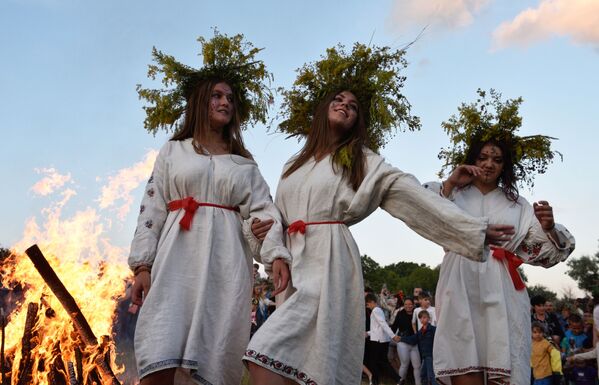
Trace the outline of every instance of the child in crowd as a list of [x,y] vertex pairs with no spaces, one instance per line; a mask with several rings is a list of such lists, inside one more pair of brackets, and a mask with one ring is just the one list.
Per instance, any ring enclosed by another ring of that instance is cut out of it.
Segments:
[[592,343],[584,332],[582,317],[574,312],[568,319],[568,328],[562,341],[561,346],[562,352],[566,357],[577,353],[584,348],[592,348]]
[[543,326],[539,322],[534,322],[531,327],[532,331],[531,364],[533,372],[534,385],[552,385],[552,377],[553,373],[551,365],[551,352],[555,349],[551,343],[545,338]]
[[586,378],[593,379],[595,381],[599,379],[599,372],[593,366],[587,365],[587,369],[584,369],[583,360],[597,359],[597,367],[599,367],[599,344],[597,344],[594,349],[583,353],[581,353],[568,357],[567,360],[569,364],[575,364],[574,368],[572,369],[572,373],[571,377],[577,385],[579,384],[595,384],[598,382],[580,382],[588,379]]
[[559,348],[559,343],[558,345],[552,337],[551,344],[555,348],[551,350],[551,366],[553,374],[552,377],[552,385],[562,385],[564,376],[563,369],[561,352]]
[[429,315],[429,324],[436,326],[437,320],[435,312],[435,308],[431,304],[431,297],[430,293],[424,291],[419,294],[419,300],[420,306],[415,309],[413,314],[412,321],[413,328],[415,333],[421,329],[422,325],[420,321],[419,314],[421,311],[426,310]]
[[387,357],[390,341],[399,342],[399,336],[396,336],[387,323],[383,311],[378,305],[376,296],[373,294],[367,294],[365,297],[366,306],[371,310],[370,321],[370,327],[366,334],[370,339],[369,347],[370,361],[368,367],[372,373],[372,384],[378,385],[380,380],[381,375],[385,372],[390,376],[399,384],[401,380],[397,372],[391,366]]
[[[418,315],[419,325],[421,325],[416,334],[409,336],[401,337],[400,341],[412,345],[418,345],[422,362],[421,376],[423,385],[437,385],[433,368],[433,346],[436,327],[431,324],[431,317],[429,311],[425,309],[419,308],[420,310]],[[430,303],[430,295],[427,302],[425,296],[421,296],[421,306],[426,302]]]
[[[574,366],[572,369],[570,378],[571,384],[580,385],[596,385],[598,377],[597,370],[595,367],[589,365],[585,365],[585,362],[578,359],[574,361]],[[581,356],[579,354],[573,357]],[[592,351],[588,353],[595,353]]]

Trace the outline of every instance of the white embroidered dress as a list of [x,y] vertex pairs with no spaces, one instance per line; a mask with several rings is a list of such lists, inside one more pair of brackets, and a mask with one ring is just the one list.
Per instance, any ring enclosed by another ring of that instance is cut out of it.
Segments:
[[[485,371],[493,384],[506,384],[521,385],[530,383],[530,348],[531,344],[530,301],[526,290],[516,290],[507,268],[506,262],[489,255],[484,262],[473,262],[454,252],[447,252],[443,260],[436,292],[437,330],[435,336],[433,356],[435,373],[440,384],[451,384],[449,376],[467,373]],[[534,214],[532,206],[521,196],[516,203],[508,200],[500,188],[483,195],[475,186],[468,187],[454,191],[450,199],[471,215],[488,217],[491,224],[506,224],[515,226],[515,235],[503,248],[515,254],[526,263],[548,267],[566,259],[574,248],[574,239],[563,226],[555,224],[561,246],[557,246],[548,238]],[[434,182],[424,185],[438,193],[441,184]]]
[[362,220],[379,207],[403,221],[419,234],[444,246],[477,259],[482,258],[486,224],[486,220],[468,216],[450,202],[423,188],[413,176],[390,166],[378,155],[366,149],[367,159],[366,175],[358,191],[354,191],[340,173],[334,173],[329,156],[318,162],[311,160],[279,183],[275,201],[287,225],[299,220],[306,222],[341,221],[346,224],[307,225],[305,235],[299,232],[288,235],[287,244],[293,257],[291,270],[294,292],[268,319],[251,340],[244,358],[301,384],[320,385],[352,385],[360,383],[364,343],[364,326],[365,308],[360,253],[348,227]]
[[[289,260],[290,256],[283,244],[282,228],[278,212],[271,199],[268,188],[254,161],[235,155],[198,155],[193,148],[190,138],[183,141],[168,141],[160,151],[142,201],[136,233],[133,240],[129,260],[130,266],[151,265],[151,288],[140,312],[135,334],[135,350],[140,377],[162,369],[177,367],[190,368],[192,377],[201,384],[224,385],[239,384],[242,373],[241,357],[249,339],[250,326],[251,258],[242,230],[242,218],[257,217],[277,220],[267,237],[270,249],[262,248],[262,262],[268,265],[278,256]],[[199,207],[193,216],[190,229],[185,231],[179,224],[186,210],[168,211],[167,203],[191,196],[198,202],[239,208],[239,212],[215,207]]]

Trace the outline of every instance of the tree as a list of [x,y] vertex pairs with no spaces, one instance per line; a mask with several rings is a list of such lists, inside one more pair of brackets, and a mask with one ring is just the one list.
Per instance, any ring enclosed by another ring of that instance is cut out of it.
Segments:
[[587,293],[591,293],[599,291],[599,251],[593,256],[586,255],[579,258],[570,259],[567,263],[569,269],[566,273],[574,280],[577,282],[579,288]]
[[558,295],[554,292],[550,290],[545,286],[540,284],[538,284],[528,287],[527,286],[527,290],[530,298],[539,295],[543,297],[547,300],[552,302],[556,300]]
[[384,283],[391,292],[397,292],[402,289],[405,293],[412,293],[415,287],[421,287],[427,290],[434,292],[438,281],[440,268],[432,268],[424,264],[419,264],[411,262],[399,262],[382,267],[375,261],[367,255],[362,255],[361,261],[365,286],[368,286],[376,292],[380,291]]
[[521,277],[523,281],[523,282],[527,283],[528,282],[528,278],[524,271],[524,270],[521,265],[517,270]]
[[10,250],[6,248],[0,246],[0,264],[2,264],[7,257],[11,254]]
[[9,274],[12,266],[10,266],[11,264],[11,259],[9,258],[12,254],[10,250],[6,248],[0,246],[0,287],[3,287],[2,279],[5,274]]

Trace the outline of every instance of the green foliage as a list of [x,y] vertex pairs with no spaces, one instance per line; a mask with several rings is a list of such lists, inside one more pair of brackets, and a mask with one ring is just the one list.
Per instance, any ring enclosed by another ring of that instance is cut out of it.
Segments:
[[230,37],[214,29],[214,37],[208,40],[203,37],[197,39],[201,46],[201,55],[203,59],[203,68],[197,69],[180,63],[172,56],[165,54],[154,47],[151,54],[155,63],[148,66],[148,77],[153,80],[160,76],[164,89],[147,89],[138,84],[137,91],[140,99],[144,100],[150,105],[143,107],[147,114],[143,125],[150,133],[154,134],[161,129],[172,131],[177,121],[184,112],[187,99],[198,84],[207,79],[225,80],[231,87],[237,98],[237,104],[243,128],[258,122],[266,123],[267,110],[273,99],[272,93],[266,83],[272,81],[272,75],[267,71],[263,62],[254,58],[262,49],[256,48],[240,34]]
[[382,267],[375,261],[364,254],[361,258],[363,274],[365,285],[371,287],[375,292],[379,292],[385,283],[390,291],[394,293],[402,290],[410,296],[415,287],[421,287],[427,290],[434,292],[436,288],[440,270],[438,267],[433,269],[424,264],[418,264],[411,262],[400,262]]
[[568,260],[567,265],[570,269],[565,273],[576,281],[580,289],[590,294],[599,295],[599,251],[593,256],[581,256],[583,257]]
[[478,89],[478,97],[476,102],[469,104],[463,103],[458,109],[458,115],[453,115],[441,125],[450,138],[451,147],[442,149],[438,155],[439,159],[445,162],[438,176],[443,177],[446,170],[450,171],[457,166],[465,163],[467,150],[474,143],[491,140],[506,141],[512,145],[516,177],[520,185],[533,187],[535,174],[543,174],[556,155],[562,157],[561,153],[551,150],[551,140],[557,139],[547,136],[540,135],[528,136],[517,136],[517,131],[522,125],[522,118],[519,114],[519,107],[523,101],[522,97],[502,101],[500,93],[492,89],[488,92]]
[[527,283],[528,282],[528,278],[523,269],[522,266],[521,266],[517,268],[517,270],[521,277],[523,281],[523,282]]
[[12,276],[14,274],[15,262],[14,260],[16,256],[8,249],[0,246],[0,286],[9,287],[15,284],[10,282],[5,282],[5,278]]
[[4,261],[7,258],[11,255],[11,253],[9,249],[5,248],[0,246],[0,262]]
[[551,301],[556,301],[557,297],[557,294],[549,289],[543,285],[539,284],[538,284],[528,287],[527,286],[527,290],[530,298],[531,298],[538,295],[543,296],[546,300]]
[[401,91],[407,78],[400,75],[400,71],[408,65],[404,57],[405,50],[392,51],[389,47],[369,47],[355,42],[351,53],[346,52],[342,45],[327,49],[326,54],[321,60],[306,64],[297,70],[298,76],[290,90],[279,89],[283,97],[283,101],[279,117],[284,120],[278,125],[278,131],[294,136],[305,136],[309,132],[317,105],[327,94],[349,90],[356,96],[364,113],[369,130],[369,147],[376,152],[391,138],[397,129],[414,131],[420,129],[420,119],[410,114],[411,105]]

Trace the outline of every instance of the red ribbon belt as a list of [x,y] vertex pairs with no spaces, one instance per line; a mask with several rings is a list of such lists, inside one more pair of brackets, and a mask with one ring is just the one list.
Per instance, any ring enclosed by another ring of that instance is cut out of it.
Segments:
[[238,212],[240,211],[239,207],[234,207],[202,202],[198,202],[192,197],[188,197],[186,198],[172,201],[168,203],[168,207],[169,211],[174,211],[182,209],[186,212],[183,217],[179,222],[180,226],[185,230],[189,230],[190,228],[193,217],[196,211],[200,207],[212,207],[224,209]]
[[309,222],[305,222],[301,220],[298,220],[290,224],[287,230],[288,234],[292,234],[298,232],[302,234],[305,234],[306,230],[306,226],[313,225],[337,224],[344,224],[344,222],[340,221],[329,221]]
[[513,253],[509,251],[502,248],[494,248],[492,253],[493,257],[501,261],[505,261],[507,264],[507,268],[510,275],[512,281],[516,290],[525,290],[525,284],[522,279],[517,269],[523,262],[520,258],[519,258]]

